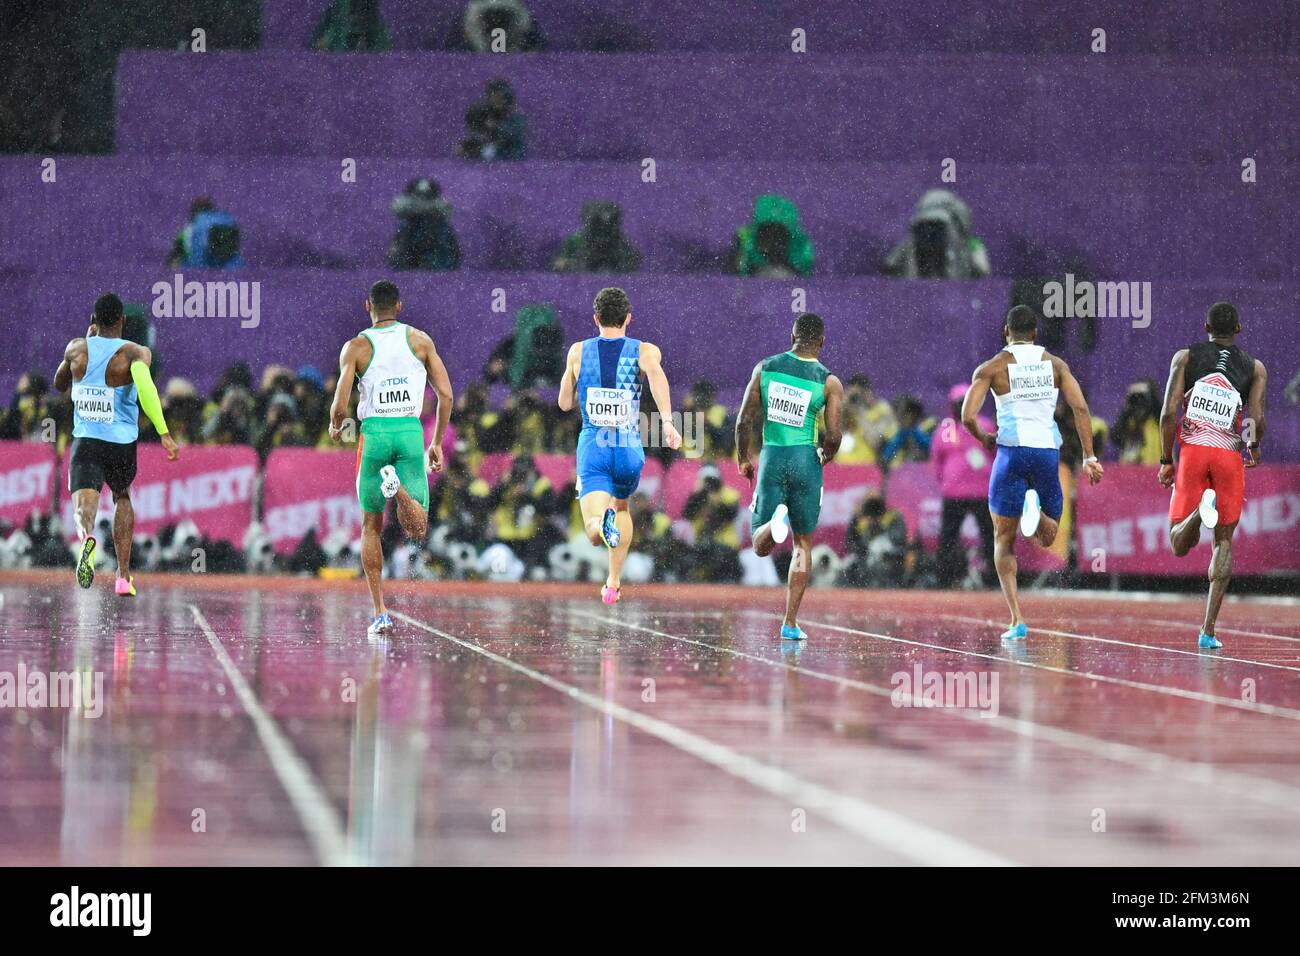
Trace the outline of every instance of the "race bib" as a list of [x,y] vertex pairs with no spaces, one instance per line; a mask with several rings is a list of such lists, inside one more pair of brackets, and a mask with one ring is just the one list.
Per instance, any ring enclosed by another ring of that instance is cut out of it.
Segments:
[[1056,401],[1056,392],[1052,362],[1037,362],[1027,363],[1015,362],[1007,365],[1010,386],[1009,395],[1012,401]]
[[116,392],[112,387],[74,384],[72,391],[72,398],[77,415],[84,422],[100,424],[112,424],[115,419],[115,404]]
[[781,382],[773,381],[768,384],[767,405],[767,421],[797,428],[804,426],[813,392]]
[[626,428],[633,422],[633,394],[630,388],[603,388],[589,387],[586,392],[586,414],[589,422],[598,427]]
[[381,381],[376,385],[372,402],[372,414],[381,417],[418,417],[422,409],[422,390],[417,393],[416,384],[409,376],[396,376]]
[[1236,419],[1242,403],[1240,394],[1229,384],[1222,384],[1227,380],[1199,379],[1192,388],[1187,400],[1185,418],[1198,424],[1209,425],[1224,431],[1231,432],[1235,431]]

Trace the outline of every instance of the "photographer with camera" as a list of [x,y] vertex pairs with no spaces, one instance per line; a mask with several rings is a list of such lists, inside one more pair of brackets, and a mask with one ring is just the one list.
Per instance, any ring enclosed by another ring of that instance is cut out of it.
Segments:
[[450,223],[451,205],[443,198],[438,184],[427,178],[418,178],[410,181],[402,193],[393,200],[391,210],[399,221],[398,230],[387,252],[387,262],[393,269],[408,270],[453,271],[461,266],[461,253],[457,237]]
[[497,160],[522,160],[527,158],[526,123],[524,115],[517,109],[513,90],[509,82],[501,78],[487,82],[484,98],[468,107],[465,120],[468,134],[457,150],[457,157],[486,162]]

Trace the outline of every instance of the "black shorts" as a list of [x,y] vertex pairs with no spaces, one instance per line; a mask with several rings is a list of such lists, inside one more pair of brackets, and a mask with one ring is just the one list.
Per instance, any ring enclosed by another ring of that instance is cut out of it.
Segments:
[[69,492],[89,489],[99,492],[106,483],[114,494],[121,495],[128,491],[136,476],[137,470],[137,446],[135,442],[127,444],[114,443],[92,438],[84,437],[74,439],[71,449],[69,465]]

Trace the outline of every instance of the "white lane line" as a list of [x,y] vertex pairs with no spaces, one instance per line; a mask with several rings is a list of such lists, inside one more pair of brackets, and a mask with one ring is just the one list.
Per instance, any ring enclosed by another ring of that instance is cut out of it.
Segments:
[[440,630],[395,610],[391,615],[512,670],[566,696],[577,703],[625,723],[783,801],[817,813],[867,841],[920,864],[942,866],[1015,866],[1012,861],[901,815],[803,779],[792,774],[662,720],[609,701],[469,641]]
[[260,703],[203,614],[195,604],[187,604],[212,648],[241,705],[249,717],[268,755],[273,769],[295,810],[320,862],[328,866],[351,865],[352,860],[339,816],[308,767]]
[[[1300,814],[1300,789],[1272,780],[1223,769],[1208,763],[1184,760],[1132,745],[1104,740],[1054,726],[1037,724],[1023,718],[1010,718],[998,713],[994,718],[967,708],[926,708],[925,711],[971,721],[1088,754],[1095,757],[1132,766],[1155,774],[1176,776],[1187,782],[1220,788],[1239,797],[1253,799]],[[892,689],[851,678],[810,669],[800,664],[792,664],[677,635],[584,611],[570,610],[572,614],[696,646],[866,692],[879,697],[892,698]]]
[[[1300,643],[1300,637],[1281,635],[1265,632],[1240,629],[1218,625],[1216,631],[1239,635],[1256,637],[1271,640]],[[1190,629],[1195,627],[1198,631],[1200,624],[1190,624],[1185,621],[1174,621],[1170,620],[1137,618],[1132,616],[1118,615],[1126,619],[1169,626],[1176,626]]]
[[[1125,641],[1118,639],[1031,626],[1027,630],[1034,632],[1073,639],[1155,651],[1219,661],[1226,661],[1247,664],[1260,667],[1285,670],[1300,673],[1300,666],[1295,666],[1234,657],[1216,653],[1212,654],[1205,651],[1193,651]],[[1005,626],[990,620],[965,616],[945,614],[936,614],[937,618],[996,627]]]
[[1012,665],[1072,676],[1087,680],[1155,693],[1287,719],[1300,720],[1300,710],[1279,705],[1251,702],[1165,685],[1154,684],[1106,675],[991,654],[974,650],[902,638],[896,636],[808,619],[808,624],[842,632],[865,636],[880,640],[986,659]]

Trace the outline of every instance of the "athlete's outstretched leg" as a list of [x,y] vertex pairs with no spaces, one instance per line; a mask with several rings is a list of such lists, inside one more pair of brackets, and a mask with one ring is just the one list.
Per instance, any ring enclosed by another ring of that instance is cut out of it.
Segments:
[[1185,556],[1199,541],[1201,536],[1202,524],[1198,510],[1194,510],[1180,522],[1171,522],[1169,531],[1170,543],[1174,554],[1179,557]]
[[134,530],[135,517],[129,489],[120,493],[113,492],[115,511],[113,526],[113,534],[117,560],[117,593],[134,595],[134,590],[131,586],[130,563]]
[[1011,613],[1011,627],[1003,634],[1004,638],[1015,639],[1025,637],[1027,632],[1018,601],[1017,578],[1018,565],[1014,552],[1014,544],[1019,525],[1019,517],[1010,517],[991,513],[995,531],[994,563],[1001,587]]
[[383,525],[383,513],[363,513],[361,560],[372,600],[376,620],[387,614],[382,592],[382,577],[383,557],[380,537]]
[[627,499],[613,499],[612,506],[615,510],[615,521],[620,533],[619,545],[610,551],[610,568],[606,586],[617,592],[621,585],[621,571],[631,546],[633,534],[633,523]]
[[[1232,567],[1232,538],[1236,527],[1236,522],[1217,526],[1214,530],[1213,552],[1208,571],[1208,576],[1210,584],[1201,636],[1201,646],[1213,648],[1221,645],[1215,636],[1215,630],[1217,617],[1231,577]],[[1204,641],[1206,637],[1212,638],[1210,642]]]
[[397,520],[410,540],[418,544],[422,544],[427,536],[428,524],[428,517],[424,507],[417,501],[402,487],[396,492],[396,510]]
[[783,625],[783,637],[787,636],[786,629],[798,630],[797,615],[810,578],[811,568],[812,535],[795,533],[793,537],[793,547],[788,576],[787,608]]
[[77,566],[76,574],[79,585],[85,589],[93,585],[95,553],[97,545],[93,532],[100,499],[100,490],[86,488],[77,490],[74,494],[75,520],[77,534],[82,547]]
[[82,489],[75,492],[74,496],[75,514],[75,522],[78,539],[83,542],[88,538],[93,537],[95,521],[100,501],[100,490]]

